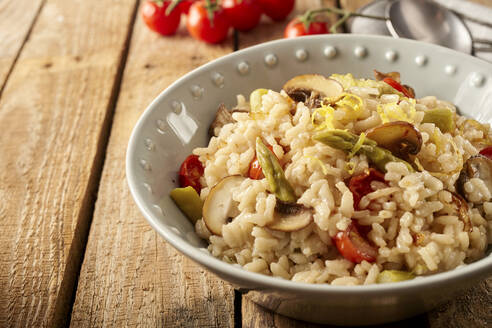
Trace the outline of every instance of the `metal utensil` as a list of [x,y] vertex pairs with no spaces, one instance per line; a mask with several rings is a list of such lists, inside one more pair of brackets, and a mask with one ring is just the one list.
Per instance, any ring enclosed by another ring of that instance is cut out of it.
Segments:
[[[376,20],[368,18],[362,17],[351,17],[347,22],[347,28],[350,33],[359,34],[383,35],[392,36],[388,29],[384,20]],[[388,4],[388,0],[378,0],[369,3],[362,7],[357,10],[357,13],[384,17],[386,8]]]
[[441,45],[447,47],[466,53],[473,53],[474,44],[484,44],[491,47],[480,47],[480,51],[492,51],[492,41],[486,40],[473,40],[471,34],[461,18],[453,12],[429,0],[396,0],[388,3],[386,9],[386,17],[388,17],[386,24],[389,31],[394,37],[399,37],[419,40]]

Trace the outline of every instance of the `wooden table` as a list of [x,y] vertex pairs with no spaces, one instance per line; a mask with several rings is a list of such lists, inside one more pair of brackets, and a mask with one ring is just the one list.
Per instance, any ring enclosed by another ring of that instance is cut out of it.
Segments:
[[[137,209],[129,193],[125,177],[125,152],[130,133],[139,116],[152,99],[179,77],[202,64],[233,51],[232,37],[221,45],[213,46],[191,40],[182,25],[176,36],[167,39],[150,32],[140,20],[138,0],[1,0],[0,5],[0,231],[0,327],[72,326],[77,327],[123,326],[246,327],[316,327],[271,313],[243,297],[227,283],[210,274],[177,252],[156,234]],[[385,327],[484,327],[490,318],[492,278],[459,298],[430,313]],[[239,48],[282,37],[284,23],[273,23],[266,18],[254,32],[240,35]],[[334,0],[298,0],[297,10],[335,4]],[[354,9],[362,2],[345,0],[340,5]]]

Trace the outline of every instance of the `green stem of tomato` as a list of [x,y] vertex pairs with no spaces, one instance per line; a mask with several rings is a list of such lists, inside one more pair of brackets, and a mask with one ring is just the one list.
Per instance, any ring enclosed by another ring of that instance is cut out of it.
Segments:
[[343,16],[348,15],[350,18],[351,16],[362,17],[371,19],[384,20],[384,21],[388,20],[388,18],[383,16],[379,16],[363,14],[349,11],[343,9],[333,8],[325,7],[327,8],[321,8],[307,11],[305,15],[311,19],[315,14],[326,13],[332,13]]
[[311,23],[312,22],[314,18],[311,16],[313,16],[310,11],[307,11],[307,12],[300,16],[299,17],[299,22],[301,22],[304,26],[305,30],[308,31]]
[[165,15],[167,16],[171,14],[170,13],[184,0],[173,0],[170,5],[170,7],[169,5],[166,9]]
[[214,12],[217,8],[217,3],[215,2],[212,3],[211,0],[205,0],[205,7],[207,11],[208,17],[210,22],[210,26],[213,27],[214,23]]
[[347,19],[351,17],[351,14],[348,12],[344,14],[342,18],[335,22],[330,28],[330,33],[335,34],[337,33],[337,29],[344,23],[348,20]]
[[387,17],[370,15],[363,14],[349,11],[342,9],[326,7],[327,8],[322,8],[310,10],[306,11],[302,16],[299,16],[299,20],[304,24],[306,31],[308,30],[310,23],[315,20],[315,16],[320,14],[327,13],[331,13],[343,16],[339,20],[335,22],[333,26],[330,29],[330,33],[337,34],[337,29],[351,17],[353,16],[366,18],[371,19],[383,20],[385,21],[389,19]]

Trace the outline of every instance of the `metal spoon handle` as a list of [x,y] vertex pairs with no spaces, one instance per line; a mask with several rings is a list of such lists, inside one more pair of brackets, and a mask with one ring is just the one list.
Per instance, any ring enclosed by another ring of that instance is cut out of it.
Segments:
[[473,41],[474,43],[481,44],[491,45],[492,47],[492,40],[476,38],[474,38]]
[[475,53],[478,52],[492,52],[492,40],[482,39],[473,39],[473,48]]

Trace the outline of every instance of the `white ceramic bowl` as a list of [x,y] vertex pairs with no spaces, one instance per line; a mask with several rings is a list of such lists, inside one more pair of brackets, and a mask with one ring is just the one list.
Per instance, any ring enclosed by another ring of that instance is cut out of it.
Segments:
[[160,94],[145,111],[134,129],[127,151],[126,170],[130,190],[138,206],[151,225],[176,249],[217,275],[249,293],[253,300],[284,315],[308,321],[343,325],[374,324],[399,320],[428,310],[449,299],[459,291],[475,284],[492,273],[492,256],[455,270],[405,282],[384,285],[350,286],[313,285],[293,282],[249,272],[240,267],[223,262],[211,256],[206,249],[206,243],[196,236],[193,226],[183,215],[168,196],[171,189],[176,187],[177,171],[182,161],[194,148],[208,144],[207,131],[219,104],[223,102],[229,107],[235,105],[235,96],[240,93],[246,95],[256,88],[280,89],[283,83],[295,75],[310,73],[330,74],[351,72],[357,77],[372,77],[372,70],[389,71],[400,71],[405,82],[413,86],[418,96],[432,95],[454,102],[462,113],[483,122],[492,122],[492,65],[473,57],[434,45],[408,40],[371,36],[343,35],[324,35],[269,42],[234,53],[209,63],[185,75]]

